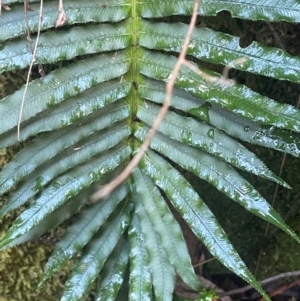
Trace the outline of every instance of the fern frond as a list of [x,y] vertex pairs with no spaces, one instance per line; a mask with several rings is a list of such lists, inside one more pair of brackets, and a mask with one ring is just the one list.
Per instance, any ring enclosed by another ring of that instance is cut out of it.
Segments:
[[[186,170],[193,174],[193,180],[203,179],[252,213],[280,228],[299,242],[298,237],[253,186],[241,176],[240,171],[245,171],[290,188],[288,184],[268,168],[242,141],[300,156],[300,111],[286,102],[279,102],[262,95],[211,70],[197,67],[204,61],[297,84],[300,67],[300,59],[282,50],[255,42],[244,48],[239,47],[239,37],[197,26],[194,30],[188,50],[188,60],[197,71],[182,67],[177,78],[169,111],[161,124],[148,152],[129,178],[112,195],[93,204],[89,203],[90,195],[116,177],[137,151],[154,121],[165,99],[165,84],[174,76],[173,69],[187,31],[186,16],[191,16],[194,0],[150,0],[146,1],[112,0],[105,3],[99,0],[63,0],[63,7],[67,18],[62,27],[55,28],[60,8],[57,0],[44,1],[41,21],[39,0],[27,1],[30,6],[24,15],[24,0],[2,0],[2,4],[10,6],[11,10],[3,11],[0,17],[0,81],[13,72],[24,73],[33,60],[33,70],[44,63],[45,74],[0,100],[0,148],[7,148],[22,141],[23,147],[0,172],[0,195],[8,199],[0,209],[0,217],[20,207],[26,207],[0,241],[0,249],[11,247],[38,237],[64,222],[69,225],[66,233],[57,244],[46,266],[42,283],[78,253],[77,263],[66,285],[62,301],[78,301],[89,288],[93,281],[97,281],[96,300],[151,300],[172,301],[177,273],[192,288],[198,291],[203,289],[194,272],[180,225],[169,206],[173,206],[195,234],[221,263],[255,287],[265,299],[269,300],[232,245],[214,215],[182,174]],[[273,0],[202,0],[198,15],[213,16],[224,10],[241,19],[300,22],[300,5],[298,0],[277,1]],[[32,58],[32,45],[38,37],[36,56]],[[24,95],[25,101],[22,115],[19,121],[20,106]],[[20,137],[16,132],[20,120]]]
[[[106,5],[105,10],[102,6],[102,1],[85,0],[78,8],[78,2],[75,0],[64,0],[64,8],[65,12],[68,16],[68,25],[93,22],[119,22],[129,17],[130,7],[126,0],[111,0]],[[2,14],[0,21],[0,42],[10,39],[22,36],[22,35],[26,34],[26,22],[24,22],[24,5],[22,0],[14,0],[10,1],[2,1],[3,4],[21,3],[14,6],[13,14]],[[53,0],[51,1],[44,1],[43,6],[43,21],[41,24],[41,30],[43,30],[54,28],[56,24],[58,15],[58,2]],[[40,5],[35,3],[30,3],[31,10],[28,13],[28,28],[31,33],[37,32],[39,21],[39,11]],[[31,2],[40,2],[38,1],[28,1]]]
[[129,256],[129,249],[128,242],[123,242],[122,237],[119,242],[104,265],[101,277],[101,280],[99,284],[99,288],[96,293],[96,301],[106,300],[108,301],[112,301],[116,300],[116,298],[123,282],[127,268],[128,264]]
[[161,241],[158,235],[153,228],[153,224],[150,219],[142,204],[141,197],[139,194],[135,193],[134,196],[135,212],[138,218],[142,231],[145,242],[146,249],[149,257],[149,266],[152,277],[153,288],[155,294],[156,300],[161,301],[172,301],[172,293],[174,289],[175,285],[175,271],[174,267],[170,264],[166,253],[162,246]]
[[197,237],[203,241],[213,256],[217,258],[227,267],[249,283],[265,296],[265,294],[258,283],[249,271],[229,241],[225,233],[217,221],[212,213],[188,182],[184,179],[182,175],[161,157],[157,155],[152,151],[148,151],[146,156],[142,159],[141,166],[142,170],[152,178],[153,182],[165,192],[174,207],[181,215],[193,231]]
[[82,206],[86,203],[89,197],[89,190],[84,190],[70,200],[69,200],[58,208],[45,217],[41,222],[34,226],[28,231],[24,233],[24,234],[13,240],[4,247],[6,248],[10,248],[29,241],[35,239],[39,238],[39,237],[74,215],[79,209]]
[[[255,42],[245,48],[239,47],[239,38],[203,27],[194,30],[187,53],[188,54],[198,59],[216,64],[220,64],[237,69],[283,80],[287,80],[298,83],[299,81],[299,71],[300,59],[287,53],[280,49],[266,47]],[[154,23],[146,21],[141,22],[142,31],[139,43],[146,48],[164,51],[176,52],[180,52],[188,27],[187,25],[177,23],[170,26],[166,23]]]
[[144,238],[141,228],[140,222],[137,216],[138,215],[134,215],[129,230],[130,244],[130,267],[131,265],[130,274],[130,284],[129,300],[146,301],[152,301],[152,293],[151,276],[149,262],[149,256],[146,249]]
[[[26,183],[32,186],[30,188],[33,192],[37,192],[56,176],[75,166],[85,162],[94,156],[115,146],[131,133],[127,124],[121,123],[107,131],[94,134],[83,140],[78,143],[79,139],[86,135],[91,133],[91,128],[80,127],[79,134],[77,128],[72,129],[77,133],[73,136],[69,129],[57,132],[52,132],[42,137],[37,138],[30,143],[27,148],[16,155],[15,160],[5,167],[2,172],[3,179],[0,183],[1,188],[0,193],[4,193],[17,183],[32,173],[36,169],[40,167],[45,170],[42,174],[39,170],[39,180],[31,183],[27,180]],[[58,155],[65,157],[62,159],[53,157]],[[55,158],[50,163],[44,164],[52,158]],[[4,180],[9,178],[9,182]],[[71,137],[76,138],[76,140]]]
[[[81,55],[117,50],[126,48],[129,44],[130,40],[130,35],[128,31],[129,25],[128,20],[114,25],[103,24],[102,26],[96,25],[92,25],[80,27],[75,27],[70,30],[55,32],[50,32],[43,34],[39,40],[36,55],[38,57],[39,63],[43,64],[56,63],[62,60],[69,60]],[[24,40],[16,40],[18,41],[7,43],[2,50],[0,56],[0,73],[7,71],[21,69],[28,67],[30,64],[32,57],[31,49],[27,48],[23,49]],[[35,43],[36,37],[31,37],[33,43]]]
[[163,247],[168,257],[170,264],[175,267],[176,271],[181,278],[186,283],[192,288],[197,291],[201,289],[201,287],[197,278],[194,273],[188,254],[188,250],[185,242],[183,236],[181,229],[157,188],[152,183],[150,179],[144,174],[138,170],[133,173],[133,177],[136,187],[136,191],[140,196],[144,209],[152,223],[153,227],[160,239]]
[[[203,179],[214,186],[223,193],[233,200],[237,202],[252,213],[282,229],[300,243],[298,236],[288,227],[280,216],[256,190],[229,165],[214,157],[209,154],[204,153],[191,147],[185,146],[172,141],[172,140],[158,133],[153,139],[150,146],[153,149],[167,157],[185,169],[193,173],[198,177]],[[142,141],[145,137],[148,129],[144,127],[139,127],[135,133],[136,137]]]
[[77,195],[82,190],[90,186],[93,182],[97,181],[106,174],[111,171],[122,163],[127,159],[131,152],[128,146],[120,145],[99,158],[95,158],[91,160],[86,164],[73,169],[69,172],[56,179],[54,183],[46,188],[41,196],[26,210],[17,218],[13,225],[2,240],[0,244],[0,248],[3,249],[8,243],[24,234],[40,222],[48,215],[64,203],[73,196]]
[[[191,118],[182,117],[178,114],[171,112],[169,112],[165,118],[158,131],[164,134],[164,135],[182,143],[199,148],[229,163],[234,166],[252,173],[259,176],[272,180],[288,188],[291,187],[267,168],[263,162],[259,159],[245,147],[219,130],[204,123],[198,122]],[[159,111],[159,107],[147,102],[140,106],[137,115],[143,122],[150,126],[152,125]]]
[[124,200],[129,190],[126,186],[122,186],[110,197],[103,201],[89,206],[85,211],[81,213],[76,223],[69,227],[65,235],[62,239],[56,246],[46,265],[43,280],[44,281],[51,276],[54,272],[60,268],[71,258],[85,246],[97,232],[100,227],[107,221],[109,217],[115,210],[119,203]]
[[82,256],[76,265],[70,277],[66,283],[64,294],[61,300],[64,301],[76,301],[80,299],[86,290],[92,283],[102,269],[105,262],[114,249],[120,239],[122,234],[127,228],[130,222],[130,211],[132,210],[132,206],[128,203],[126,204],[121,204],[121,213],[117,210],[112,214],[109,220],[97,234],[93,238],[86,247]]
[[[231,0],[226,1],[220,0],[203,0],[199,9],[199,14],[207,16],[216,16],[218,12],[225,10],[230,12],[232,16],[244,19],[274,21],[300,22],[299,16],[300,6],[298,0],[288,0],[284,2],[269,0],[245,0],[247,1]],[[158,0],[154,0],[146,3],[139,1],[139,9],[143,18],[151,18],[175,15],[192,15],[193,0],[175,0],[167,1],[162,3]]]
[[[67,128],[71,131],[75,129],[79,131],[86,131],[86,135],[91,134],[97,131],[105,128],[114,123],[129,117],[130,115],[130,109],[128,105],[122,101],[118,102],[102,107],[106,102],[108,103],[117,101],[118,99],[114,98],[116,94],[121,98],[125,96],[124,94],[127,89],[125,91],[121,88],[112,89],[108,96],[98,85],[97,92],[102,93],[99,98],[93,99],[89,99],[93,95],[89,94],[77,101],[72,98],[68,101],[64,102],[63,105],[58,108],[47,110],[30,119],[32,121],[23,125],[20,139],[21,141],[26,139],[41,132],[54,130],[74,124],[74,127]],[[17,136],[14,128],[1,136],[0,147],[6,147],[17,143]],[[78,121],[81,121],[79,130],[78,127]],[[88,120],[83,118],[89,116]]]
[[[231,136],[250,143],[274,149],[279,151],[283,151],[297,157],[300,155],[300,141],[298,137],[289,133],[288,131],[278,129],[273,126],[264,126],[250,120],[237,115],[232,112],[228,111],[197,98],[180,89],[175,88],[173,92],[172,102],[171,106],[184,112],[188,113],[209,124],[225,132]],[[165,85],[159,81],[155,81],[147,79],[139,85],[139,94],[141,98],[160,104],[164,102],[165,96]]]
[[[207,75],[205,77],[201,76],[184,65],[176,79],[176,85],[181,88],[198,97],[211,103],[233,112],[250,120],[263,124],[273,125],[279,128],[284,128],[299,132],[300,130],[300,111],[293,106],[276,102],[253,91],[245,86],[229,83],[223,83],[221,76],[217,73],[201,68],[200,71]],[[172,76],[172,67],[176,62],[176,58],[172,56],[168,56],[164,54],[151,52],[147,51],[143,51],[140,58],[139,63],[140,72],[145,75],[151,78],[167,82]]]

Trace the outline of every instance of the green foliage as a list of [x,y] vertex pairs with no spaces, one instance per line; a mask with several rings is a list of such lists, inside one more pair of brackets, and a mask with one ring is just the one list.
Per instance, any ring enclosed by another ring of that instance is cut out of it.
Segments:
[[[20,141],[27,141],[25,146],[0,172],[0,195],[9,194],[8,200],[0,209],[1,217],[25,204],[27,208],[20,214],[0,242],[1,249],[14,246],[39,236],[78,213],[48,260],[42,282],[46,280],[78,253],[82,253],[66,283],[62,301],[79,300],[100,275],[96,300],[117,300],[127,296],[132,300],[172,300],[176,273],[193,289],[202,292],[202,286],[194,273],[183,234],[168,205],[167,200],[177,210],[195,234],[221,263],[251,284],[269,300],[232,245],[214,215],[181,172],[185,170],[206,181],[246,209],[283,230],[299,242],[298,237],[253,186],[240,175],[239,169],[289,187],[237,139],[299,156],[300,111],[287,104],[279,103],[244,86],[225,79],[218,73],[198,66],[201,61],[229,66],[240,70],[297,83],[300,66],[300,59],[281,50],[254,43],[245,48],[239,47],[239,38],[207,28],[195,28],[188,51],[189,56],[200,69],[198,74],[184,65],[177,76],[171,107],[148,151],[130,178],[109,197],[92,204],[85,197],[119,174],[139,147],[158,113],[165,96],[165,83],[169,80],[188,27],[182,23],[170,23],[172,15],[191,16],[193,1],[166,1],[110,0],[105,4],[101,1],[81,1],[63,0],[67,21],[62,28],[56,29],[58,1],[44,1],[41,35],[38,42],[36,64],[55,64],[55,70],[44,76],[29,83],[22,116]],[[0,20],[0,72],[20,70],[29,67],[32,58],[31,49],[37,37],[39,18],[39,3],[31,3],[25,23],[22,1],[3,0],[4,4],[12,6],[10,11],[3,11]],[[216,0],[201,2],[199,14],[213,16],[225,9],[235,17],[254,20],[300,22],[300,4],[295,0],[285,2],[248,0],[227,2]],[[21,100],[25,91],[23,87],[0,101],[0,147],[5,148],[18,142],[17,129]],[[24,37],[27,25],[31,35],[31,47]]]

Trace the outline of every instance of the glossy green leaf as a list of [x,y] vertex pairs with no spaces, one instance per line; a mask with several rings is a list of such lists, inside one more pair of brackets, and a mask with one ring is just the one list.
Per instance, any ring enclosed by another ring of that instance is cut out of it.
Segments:
[[[292,81],[297,83],[299,82],[300,58],[290,55],[282,50],[263,46],[259,43],[255,42],[244,48],[239,46],[239,38],[203,27],[194,29],[187,53],[199,59],[216,64],[220,64],[232,67],[241,70],[259,74],[279,79]],[[141,32],[139,44],[146,48],[165,51],[180,52],[189,26],[185,24],[176,23],[171,26],[167,23],[157,23],[142,21],[141,26]]]
[[[12,210],[22,205],[39,192],[52,180],[57,176],[75,166],[85,162],[98,153],[117,144],[130,133],[128,126],[122,123],[115,126],[112,134],[111,130],[101,134],[97,134],[93,139],[83,141],[80,147],[72,146],[68,148],[58,156],[46,163],[36,169],[26,177],[26,181],[22,181],[10,196],[7,201],[0,209],[0,217]],[[9,183],[16,183],[16,173],[13,173]],[[2,189],[7,188],[7,180],[1,187]],[[97,120],[99,124],[104,120],[101,118]],[[4,168],[3,174],[8,171]],[[3,179],[10,179],[7,177],[3,176]],[[22,170],[21,166],[18,171]],[[7,165],[8,168],[11,165]]]
[[11,248],[18,245],[34,239],[36,239],[48,231],[54,228],[61,223],[69,218],[76,213],[81,206],[85,204],[89,196],[87,195],[88,191],[84,190],[76,196],[69,200],[57,209],[48,215],[38,224],[25,233],[21,236],[16,239],[12,240],[9,244],[6,245],[6,248]]
[[[153,149],[167,157],[185,169],[193,173],[198,177],[203,179],[214,186],[228,197],[242,205],[247,210],[265,220],[280,228],[287,233],[297,241],[300,242],[300,240],[296,234],[288,227],[280,216],[259,193],[259,192],[240,175],[229,165],[212,156],[194,148],[178,144],[172,140],[161,134],[157,134],[152,141],[150,146]],[[147,133],[147,129],[139,127],[134,135],[142,141]]]
[[[91,134],[99,129],[104,128],[116,122],[129,117],[130,113],[129,106],[123,101],[119,101],[110,105],[102,107],[101,98],[107,96],[104,91],[98,86],[95,88],[100,99],[93,99],[91,94],[87,93],[80,94],[81,97],[85,94],[84,98],[77,101],[76,97],[71,99],[58,108],[51,109],[39,114],[35,117],[21,129],[20,141],[24,140],[29,137],[45,131],[50,131],[66,127],[66,126],[76,124],[76,125],[68,129],[81,128],[89,129]],[[18,142],[17,132],[15,128],[1,135],[0,147],[6,147]],[[119,99],[127,95],[117,89],[111,88],[113,89],[109,92],[115,95],[117,94]],[[113,101],[113,102],[117,99],[109,99],[108,102]],[[90,107],[89,104],[90,100],[92,102]],[[99,100],[99,106],[96,104]],[[88,120],[84,118],[88,116]],[[103,126],[99,126],[103,123]],[[101,119],[102,122],[98,121]],[[88,123],[87,127],[85,125]]]
[[135,170],[133,174],[134,182],[136,186],[136,191],[140,196],[144,209],[152,223],[154,228],[162,243],[164,249],[172,266],[175,268],[177,273],[185,283],[198,292],[201,288],[199,281],[195,274],[188,254],[188,250],[180,227],[162,196],[161,195],[158,190],[152,182],[149,177],[139,170]]
[[219,259],[221,263],[252,285],[268,300],[270,300],[263,291],[258,283],[249,271],[244,263],[229,241],[224,231],[215,218],[213,214],[194,190],[190,184],[185,180],[183,176],[160,156],[149,150],[140,163],[142,170],[149,175],[158,187],[165,192],[174,207],[180,214],[198,238],[202,240],[212,255]]
[[149,264],[149,257],[145,245],[144,236],[142,232],[140,223],[137,215],[134,215],[132,219],[128,234],[129,234],[130,246],[130,280],[129,285],[130,289],[129,294],[129,301],[152,301],[152,293],[151,276]]
[[112,301],[116,300],[116,298],[123,283],[128,264],[129,254],[129,243],[125,241],[121,238],[119,242],[106,262],[103,268],[101,276],[101,281],[99,281],[98,286],[99,288],[95,294],[96,301]]
[[[300,3],[296,0],[287,0],[283,2],[279,0],[245,0],[241,1],[237,0],[202,0],[199,8],[199,12],[201,15],[214,16],[219,12],[225,10],[230,12],[233,17],[255,20],[278,21],[299,22],[300,20],[299,14],[300,10]],[[145,18],[151,18],[175,15],[192,15],[194,0],[174,0],[162,2],[159,0],[154,0],[147,2],[139,1],[139,10],[141,11],[141,15]]]
[[108,152],[109,153],[91,160],[86,164],[76,168],[58,178],[49,186],[45,189],[43,194],[34,202],[32,203],[30,208],[24,211],[16,220],[4,237],[0,242],[0,248],[3,248],[14,239],[19,237],[42,221],[43,219],[73,196],[77,195],[82,189],[89,187],[93,183],[118,166],[127,159],[131,152],[129,148],[121,145]]
[[[230,269],[264,294],[260,287],[230,243],[214,216],[176,167],[193,172],[196,177],[204,179],[250,211],[278,226],[298,239],[278,215],[249,183],[242,178],[235,167],[269,179],[288,187],[286,183],[269,170],[256,156],[233,138],[300,156],[300,146],[300,111],[288,104],[292,101],[280,99],[280,103],[233,82],[210,70],[200,69],[198,75],[185,66],[181,68],[168,113],[160,126],[149,151],[140,164],[120,188],[111,195],[92,204],[88,202],[92,194],[118,176],[136,152],[164,102],[166,84],[174,75],[172,70],[179,54],[195,0],[124,0],[48,1],[28,0],[30,5],[24,14],[24,0],[2,0],[2,4],[10,6],[10,11],[3,5],[0,20],[0,89],[5,98],[0,101],[0,148],[9,147],[22,141],[21,150],[0,172],[0,195],[9,200],[0,210],[1,216],[25,204],[26,208],[0,242],[0,248],[10,247],[36,237],[68,219],[66,234],[57,245],[46,267],[44,281],[76,254],[77,264],[66,286],[63,301],[75,301],[81,299],[98,275],[95,300],[152,300],[173,301],[176,274],[194,289],[201,289],[193,270],[181,230],[168,206],[170,202],[194,232],[207,246],[211,253]],[[194,62],[207,61],[208,68],[216,69],[211,64],[226,65],[244,71],[298,83],[299,58],[276,48],[271,48],[255,42],[244,48],[239,47],[239,38],[225,33],[221,25],[220,33],[197,25],[192,36],[186,59]],[[213,16],[225,10],[233,17],[255,20],[300,22],[300,0],[204,0],[200,2],[199,15]],[[38,35],[39,41],[20,123],[20,136],[16,137],[24,86],[16,89],[24,83]],[[60,12],[67,16],[59,25]],[[38,10],[43,3],[42,19]]]
[[[140,196],[135,192],[133,195],[133,199],[135,206],[135,213],[137,214],[145,240],[145,244],[149,258],[149,264],[155,296],[157,301],[172,301],[172,293],[174,289],[175,285],[175,270],[169,262],[167,255],[162,246],[160,238],[154,230],[153,225],[144,208],[142,204]],[[135,191],[135,186],[132,190]]]
[[[184,112],[187,112],[225,132],[230,135],[244,141],[274,149],[286,152],[295,156],[300,156],[300,140],[296,136],[284,131],[274,128],[275,127],[262,126],[257,123],[239,116],[209,103],[204,102],[182,90],[174,88],[171,106]],[[140,97],[147,99],[160,104],[164,102],[165,96],[165,85],[160,82],[147,79],[139,85],[139,93]]]
[[[176,79],[176,85],[184,89],[190,93],[204,100],[221,107],[254,121],[264,124],[274,125],[274,126],[300,132],[300,111],[291,105],[278,103],[253,91],[246,86],[235,84],[230,81],[224,81],[220,75],[211,71],[203,69],[199,69],[201,76],[184,65]],[[176,62],[176,58],[159,53],[155,53],[147,51],[143,51],[139,63],[139,69],[141,73],[149,77],[167,82],[172,76],[172,69]]]
[[[78,127],[72,129],[77,134],[73,136],[69,128],[64,131],[52,132],[47,135],[32,141],[28,147],[19,153],[12,162],[5,167],[0,175],[3,181],[0,180],[0,193],[4,193],[14,185],[23,179],[40,166],[43,172],[39,171],[39,176],[32,180],[30,189],[33,193],[37,193],[43,187],[56,176],[73,167],[87,161],[92,157],[115,146],[131,133],[127,124],[121,123],[110,129],[108,131],[97,133],[84,140],[77,143],[79,139],[83,137],[90,128],[80,128],[81,134],[78,133]],[[59,153],[59,156],[51,161],[47,169],[43,164]],[[76,136],[76,140],[68,139]],[[27,199],[32,196],[27,195]],[[26,184],[30,182],[27,179]],[[0,210],[1,215],[2,210]]]
[[[168,113],[159,127],[159,131],[168,137],[188,145],[194,146],[203,150],[229,163],[234,166],[252,173],[259,176],[272,180],[286,187],[291,188],[284,181],[268,169],[264,163],[245,147],[219,130],[204,123],[198,122],[191,118],[181,116],[178,114],[171,112]],[[137,115],[141,120],[150,126],[152,125],[159,111],[159,107],[153,104],[146,102],[140,104]]]
[[[130,41],[129,30],[129,23],[128,22],[122,22],[115,25],[104,24],[100,25],[91,25],[80,27],[74,27],[68,30],[56,32],[46,32],[42,34],[39,39],[36,55],[39,60],[35,63],[44,64],[55,63],[62,60],[70,60],[80,55],[89,54],[123,49],[127,47]],[[0,73],[11,70],[22,69],[30,65],[32,58],[32,53],[30,47],[24,48],[24,40],[18,40],[6,44],[0,53]],[[36,37],[31,37],[33,45],[36,43]]]
[[[55,106],[62,102],[69,97],[77,95],[87,89],[99,83],[122,76],[129,69],[130,60],[123,52],[119,52],[118,55],[113,54],[96,56],[85,60],[80,63],[75,63],[64,68],[59,69],[45,76],[43,80],[38,79],[30,83],[26,94],[22,118],[23,122],[34,116],[42,111]],[[17,126],[20,107],[20,102],[23,96],[24,87],[13,94],[6,97],[0,103],[0,124],[1,122],[0,134],[4,133],[9,130]],[[97,60],[97,64],[95,66],[95,60]]]
[[130,202],[125,204],[120,204],[119,209],[115,211],[108,221],[93,238],[86,247],[82,256],[75,267],[70,277],[65,284],[64,294],[60,301],[75,301],[79,300],[98,275],[107,259],[114,249],[123,233],[127,228],[130,222],[130,212],[132,209]]
[[[129,16],[130,8],[126,0],[111,0],[105,4],[103,8],[103,1],[99,0],[86,0],[80,4],[79,8],[77,0],[64,0],[63,4],[67,20],[66,25],[94,22],[117,22],[122,20]],[[13,14],[3,11],[0,20],[0,42],[3,41],[21,36],[26,33],[26,26],[23,1],[7,1],[3,0],[3,4],[9,4],[17,2],[21,4],[14,6]],[[41,31],[55,27],[58,17],[58,5],[57,1],[54,0],[50,1],[44,1],[43,6],[43,21],[41,24]],[[28,25],[30,32],[37,32],[38,30],[39,10],[40,6],[39,2],[30,4],[31,10],[27,11]]]
[[128,192],[127,186],[123,186],[115,191],[112,196],[104,200],[98,202],[90,206],[82,213],[80,215],[75,224],[70,226],[62,240],[57,244],[53,252],[46,265],[43,280],[44,281],[51,276],[54,272],[60,268],[71,258],[84,247],[98,230],[107,220],[114,211],[119,203],[124,200]]

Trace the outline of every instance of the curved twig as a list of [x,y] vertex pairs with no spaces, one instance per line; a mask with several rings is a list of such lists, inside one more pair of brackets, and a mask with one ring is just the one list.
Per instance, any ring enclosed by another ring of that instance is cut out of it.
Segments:
[[[282,273],[272,277],[266,279],[259,282],[262,285],[272,282],[273,282],[282,278],[286,278],[291,277],[300,276],[300,270],[297,271],[289,272]],[[255,289],[250,285],[248,285],[241,288],[232,290],[227,292],[221,293],[220,296],[224,296],[233,295],[246,292],[247,291],[251,289]]]

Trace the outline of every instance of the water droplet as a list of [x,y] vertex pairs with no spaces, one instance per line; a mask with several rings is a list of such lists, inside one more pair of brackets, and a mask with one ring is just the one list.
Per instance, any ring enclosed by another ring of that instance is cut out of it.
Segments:
[[210,102],[206,102],[203,106],[204,106],[208,109],[207,110],[211,109],[212,105]]
[[128,227],[128,222],[124,220],[122,221],[121,222],[121,229],[124,230]]
[[213,139],[214,139],[214,130],[213,129],[209,129],[207,133],[207,136]]
[[289,145],[290,151],[295,152],[297,149],[297,147],[295,143],[290,143]]
[[261,140],[263,136],[263,132],[259,131],[256,131],[252,138],[253,141]]
[[192,140],[192,136],[191,132],[185,129],[181,132],[181,136],[180,136],[184,143],[189,144],[190,144],[190,143]]
[[189,113],[194,114],[192,115],[196,116],[202,120],[208,122],[210,121],[209,116],[209,111],[211,108],[211,103],[207,102],[201,106],[197,108],[194,108],[190,110],[189,109]]

